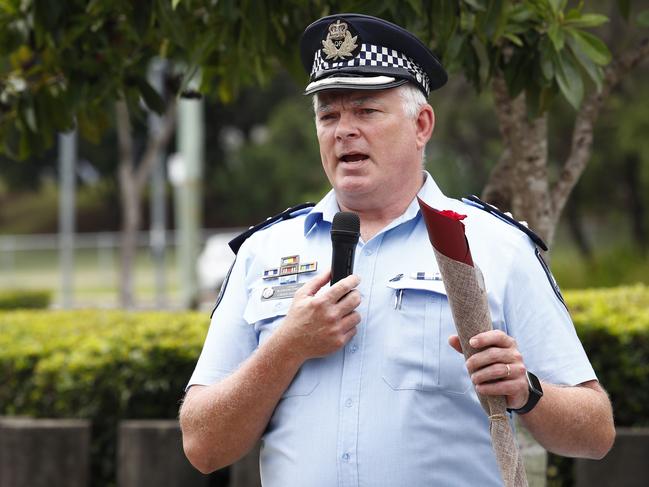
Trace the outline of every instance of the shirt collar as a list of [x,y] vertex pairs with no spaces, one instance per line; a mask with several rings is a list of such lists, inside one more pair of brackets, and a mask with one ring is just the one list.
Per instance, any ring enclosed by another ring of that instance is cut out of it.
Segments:
[[304,223],[304,233],[306,237],[320,221],[325,221],[331,223],[335,214],[340,211],[338,204],[336,200],[334,190],[332,189],[314,206],[306,217]]
[[[304,224],[304,235],[308,235],[319,222],[323,221],[331,223],[335,214],[340,211],[333,188],[313,207],[310,213],[306,216]],[[432,177],[427,171],[423,171],[425,178],[424,183],[417,196],[431,206],[441,208],[446,206],[447,197],[442,192]],[[419,205],[415,197],[404,213],[393,221],[386,229],[392,228],[404,222],[408,221],[417,217],[420,211]]]

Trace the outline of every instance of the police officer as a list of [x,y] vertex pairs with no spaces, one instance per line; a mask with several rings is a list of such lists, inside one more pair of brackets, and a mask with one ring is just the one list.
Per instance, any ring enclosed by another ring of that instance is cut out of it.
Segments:
[[[306,28],[301,43],[302,61],[311,78],[305,93],[314,95],[315,122],[323,167],[333,189],[315,206],[291,209],[250,230],[233,244],[238,256],[217,302],[206,342],[190,382],[180,416],[186,455],[199,470],[207,473],[238,460],[261,438],[261,473],[264,486],[274,487],[503,485],[490,441],[488,420],[475,393],[506,396],[507,404],[544,447],[561,455],[600,458],[610,449],[614,436],[611,408],[578,339],[564,303],[535,246],[538,239],[479,202],[469,204],[445,197],[423,166],[424,148],[432,133],[436,118],[426,96],[447,81],[442,65],[418,39],[400,27],[377,18],[355,14],[340,14],[320,19]],[[474,260],[484,275],[494,330],[474,337],[473,346],[482,350],[464,362],[448,303],[415,196],[434,207],[462,213]],[[353,274],[330,287],[331,219],[340,210],[358,213],[361,224]]]

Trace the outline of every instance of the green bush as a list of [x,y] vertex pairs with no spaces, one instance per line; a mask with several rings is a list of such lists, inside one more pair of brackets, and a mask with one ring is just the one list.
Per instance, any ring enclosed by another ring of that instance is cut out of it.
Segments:
[[[90,418],[93,422],[93,486],[114,485],[115,433],[119,419],[160,418],[175,418],[184,387],[194,367],[207,330],[208,320],[204,314],[160,312],[134,313],[95,310],[91,311],[13,311],[0,313],[0,414],[54,417]],[[600,380],[612,397],[617,425],[649,425],[649,287],[639,285],[632,287],[567,292],[566,296],[576,327]],[[569,485],[569,462],[555,459],[553,486]]]
[[[649,426],[649,287],[642,285],[637,286],[600,289],[566,291],[565,297],[571,312],[575,326],[600,382],[609,394],[613,404],[616,426]],[[550,454],[548,473],[548,487],[568,487],[574,484],[572,468],[573,460]]]
[[649,426],[649,286],[637,285],[632,287],[624,287],[566,292],[566,298],[578,333],[600,381],[609,393],[614,406],[615,417],[617,426]]
[[115,483],[115,435],[118,421],[123,418],[176,418],[180,400],[199,353],[207,330],[208,320],[204,314],[160,312],[134,313],[98,310],[94,311],[16,311],[0,313],[0,414],[45,417],[91,418],[93,423],[92,466],[93,486],[109,486]]
[[51,292],[46,290],[0,290],[0,310],[29,309],[39,309],[48,308],[51,300]]

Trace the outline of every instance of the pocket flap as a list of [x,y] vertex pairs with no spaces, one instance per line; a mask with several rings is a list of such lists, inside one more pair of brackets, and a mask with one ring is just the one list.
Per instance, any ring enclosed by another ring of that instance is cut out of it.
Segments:
[[388,281],[387,286],[392,289],[399,290],[405,290],[409,289],[414,290],[420,290],[432,292],[438,294],[445,295],[447,294],[442,280],[431,280],[408,278],[402,278],[397,281]]
[[262,293],[264,288],[257,288],[252,291],[250,298],[244,311],[243,317],[250,325],[262,321],[267,320],[286,315],[293,300],[292,298],[278,299],[262,299]]

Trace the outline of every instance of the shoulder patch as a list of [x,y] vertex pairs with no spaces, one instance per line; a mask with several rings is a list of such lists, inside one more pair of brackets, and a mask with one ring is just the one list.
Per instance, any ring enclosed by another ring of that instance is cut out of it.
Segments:
[[560,289],[556,280],[552,274],[547,264],[543,258],[538,248],[535,249],[535,254],[545,273],[552,287],[554,292],[557,297],[561,302],[566,309],[568,309],[567,305],[561,293]]
[[481,200],[476,195],[472,195],[466,198],[462,198],[462,201],[466,204],[482,210],[518,229],[524,233],[539,247],[545,251],[549,250],[546,243],[535,233],[522,223],[516,220],[509,214],[504,213],[497,208]]
[[301,210],[309,209],[315,205],[315,203],[308,202],[291,207],[276,215],[268,218],[260,223],[251,227],[233,239],[228,244],[234,253],[237,254],[240,248],[247,239],[256,232],[265,228],[279,221],[288,220],[293,218],[303,213]]

